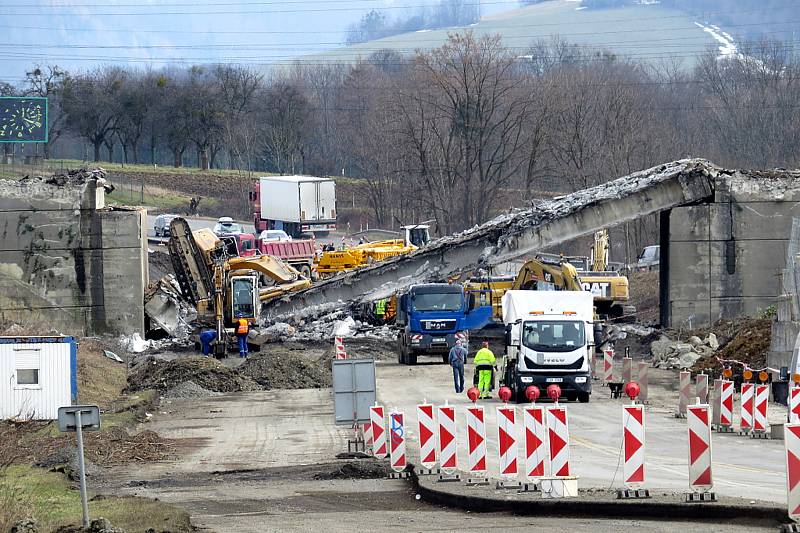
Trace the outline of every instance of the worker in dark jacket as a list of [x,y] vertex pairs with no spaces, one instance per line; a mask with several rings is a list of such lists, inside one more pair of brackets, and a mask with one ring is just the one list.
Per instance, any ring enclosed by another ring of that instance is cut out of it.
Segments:
[[449,351],[449,363],[453,370],[455,390],[456,393],[462,393],[464,389],[464,367],[468,353],[466,349],[462,345],[462,340],[456,340],[455,346]]
[[209,356],[211,352],[212,344],[216,338],[216,331],[212,329],[205,329],[199,334],[199,339],[201,344],[202,352],[204,356]]

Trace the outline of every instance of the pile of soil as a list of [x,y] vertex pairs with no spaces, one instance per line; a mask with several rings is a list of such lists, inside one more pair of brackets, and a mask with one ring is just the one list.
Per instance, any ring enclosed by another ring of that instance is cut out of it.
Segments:
[[636,316],[638,324],[658,324],[660,320],[659,299],[659,271],[648,271],[646,272],[632,272],[628,274],[629,284],[629,299],[628,304],[636,307]]
[[[713,356],[699,360],[692,369],[694,371],[720,369],[720,365],[715,357],[743,362],[753,369],[759,369],[766,366],[767,355],[771,342],[771,319],[765,319],[743,318],[743,319],[720,321],[709,330],[716,334],[720,343],[720,348]],[[741,366],[733,365],[734,374],[740,374],[743,370]]]
[[344,479],[379,479],[388,477],[389,469],[387,463],[371,460],[354,462],[347,462],[340,465],[336,466],[330,471],[315,473],[314,479],[321,480]]
[[149,280],[152,282],[156,281],[168,275],[173,274],[174,276],[174,269],[169,254],[164,251],[156,250],[148,252]]
[[260,387],[245,375],[226,367],[215,359],[202,357],[190,357],[166,361],[150,357],[133,368],[128,378],[127,392],[154,389],[163,392],[170,390],[182,383],[191,381],[205,389],[216,392],[232,392],[260,390]]
[[157,433],[148,430],[135,434],[129,434],[124,428],[116,427],[100,432],[87,434],[85,445],[87,459],[100,466],[106,467],[131,463],[147,463],[164,460],[175,456],[177,441],[160,437]]
[[251,379],[266,389],[298,389],[331,387],[332,383],[331,366],[330,358],[323,354],[316,357],[302,353],[283,352],[279,354],[271,353],[252,355],[237,369],[241,374]]

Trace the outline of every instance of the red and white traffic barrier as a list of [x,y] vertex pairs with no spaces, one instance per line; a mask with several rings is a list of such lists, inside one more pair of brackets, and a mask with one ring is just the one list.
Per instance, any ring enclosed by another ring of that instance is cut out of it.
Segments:
[[421,404],[417,406],[419,444],[420,448],[420,463],[423,468],[432,469],[436,464],[436,447],[434,415],[433,413],[434,407],[430,404]]
[[523,420],[525,432],[525,448],[526,452],[525,471],[525,476],[529,481],[538,482],[540,478],[546,475],[546,464],[548,457],[546,449],[547,435],[545,420],[545,411],[544,407],[533,406],[524,408]]
[[455,407],[445,405],[437,407],[439,456],[440,466],[444,471],[452,472],[458,468],[457,455],[457,437]]
[[690,399],[691,373],[687,371],[681,371],[679,374],[679,402],[677,415],[680,417],[686,417],[687,409]]
[[603,351],[603,384],[607,384],[613,382],[613,364],[614,352],[613,348],[605,348]]
[[384,406],[375,406],[370,407],[370,423],[373,442],[373,456],[380,458],[385,458],[388,453],[384,414]]
[[753,412],[755,385],[752,383],[742,383],[741,388],[740,425],[740,433],[747,434],[752,431],[753,423]]
[[365,447],[371,448],[373,444],[372,430],[372,426],[371,421],[363,424],[363,431]]
[[787,473],[787,505],[789,518],[796,522],[800,521],[800,424],[796,423],[790,423],[784,425],[784,437],[786,457]]
[[696,376],[696,397],[699,398],[699,403],[704,404],[708,403],[709,383],[709,375],[702,373]]
[[645,483],[645,444],[644,421],[644,407],[640,405],[623,405],[623,452],[624,457],[623,476],[625,485],[631,490],[639,490]]
[[343,338],[341,337],[335,337],[335,359],[347,359],[347,354],[344,347]]
[[390,431],[389,435],[390,445],[390,465],[393,470],[397,472],[401,472],[405,469],[407,461],[406,458],[406,440],[404,424],[404,416],[402,412],[394,411],[389,414]]
[[649,371],[649,366],[647,362],[640,361],[638,364],[638,383],[640,387],[640,391],[639,400],[643,403],[647,403],[648,399]]
[[714,380],[711,390],[711,401],[710,403],[712,407],[712,429],[720,427],[721,396],[721,383],[722,379],[720,378]]
[[790,389],[789,398],[788,396],[789,404],[789,422],[793,424],[800,423],[800,387],[795,385]]
[[467,408],[466,420],[467,424],[468,446],[468,472],[475,474],[485,474],[487,469],[486,446],[486,431],[484,409],[482,406],[474,405]]
[[557,477],[570,477],[570,469],[569,432],[568,426],[567,408],[557,405],[552,407],[547,408],[547,418],[549,453],[549,459],[551,470],[551,475]]
[[689,484],[692,491],[703,493],[708,492],[713,488],[710,413],[709,405],[705,404],[687,406],[688,437],[689,443]]
[[518,476],[518,455],[516,410],[512,407],[497,407],[498,433],[498,443],[500,474],[501,476],[514,477]]
[[734,382],[727,380],[721,380],[719,389],[720,399],[720,412],[719,427],[721,431],[731,431],[733,424],[733,411],[734,389]]
[[769,393],[769,385],[764,384],[760,384],[755,386],[755,392],[753,414],[753,428],[752,435],[757,436],[765,435],[769,429],[769,425],[767,415],[767,408]]
[[631,357],[625,356],[622,361],[622,383],[628,383],[632,381],[632,376],[633,362]]

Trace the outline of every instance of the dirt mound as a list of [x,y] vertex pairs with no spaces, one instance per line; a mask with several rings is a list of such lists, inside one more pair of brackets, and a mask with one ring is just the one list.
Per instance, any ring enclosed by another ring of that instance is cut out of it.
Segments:
[[[715,352],[714,356],[699,360],[692,369],[694,371],[720,369],[721,365],[717,362],[716,358],[740,361],[755,369],[763,368],[766,364],[767,355],[771,342],[771,319],[761,319],[745,318],[732,321],[725,321],[720,323],[718,328],[712,326],[711,331],[721,331],[716,335],[720,341],[720,349]],[[742,367],[734,364],[734,371],[737,375],[742,372]]]
[[250,378],[265,389],[297,389],[330,387],[332,383],[331,366],[330,358],[321,355],[316,357],[301,353],[286,352],[278,354],[272,353],[253,355],[237,369],[241,374]]
[[146,360],[134,367],[128,378],[128,384],[127,391],[136,391],[154,389],[165,392],[183,383],[191,381],[205,389],[216,392],[231,392],[259,390],[259,386],[250,379],[233,370],[226,367],[214,359],[201,357],[192,357],[166,361],[149,356]]
[[379,479],[388,477],[389,467],[384,463],[370,460],[355,462],[348,462],[340,465],[329,471],[316,473],[314,479],[322,480],[341,479]]
[[659,305],[659,271],[648,271],[646,272],[632,272],[628,274],[629,284],[630,298],[627,304],[635,306],[637,321],[641,324],[657,324],[660,318]]
[[158,250],[153,250],[148,252],[149,278],[152,283],[170,274],[174,275],[174,269],[169,254],[164,251]]

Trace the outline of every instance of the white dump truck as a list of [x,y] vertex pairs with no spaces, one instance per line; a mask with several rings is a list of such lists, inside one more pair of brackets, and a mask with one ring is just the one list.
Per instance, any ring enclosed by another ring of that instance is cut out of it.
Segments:
[[502,300],[503,318],[506,330],[505,339],[506,354],[502,377],[503,383],[512,389],[516,402],[526,401],[525,390],[532,385],[537,385],[543,397],[548,384],[560,385],[563,399],[589,402],[592,387],[591,368],[594,352],[595,332],[592,294],[584,291],[560,291],[510,290],[505,293]]

